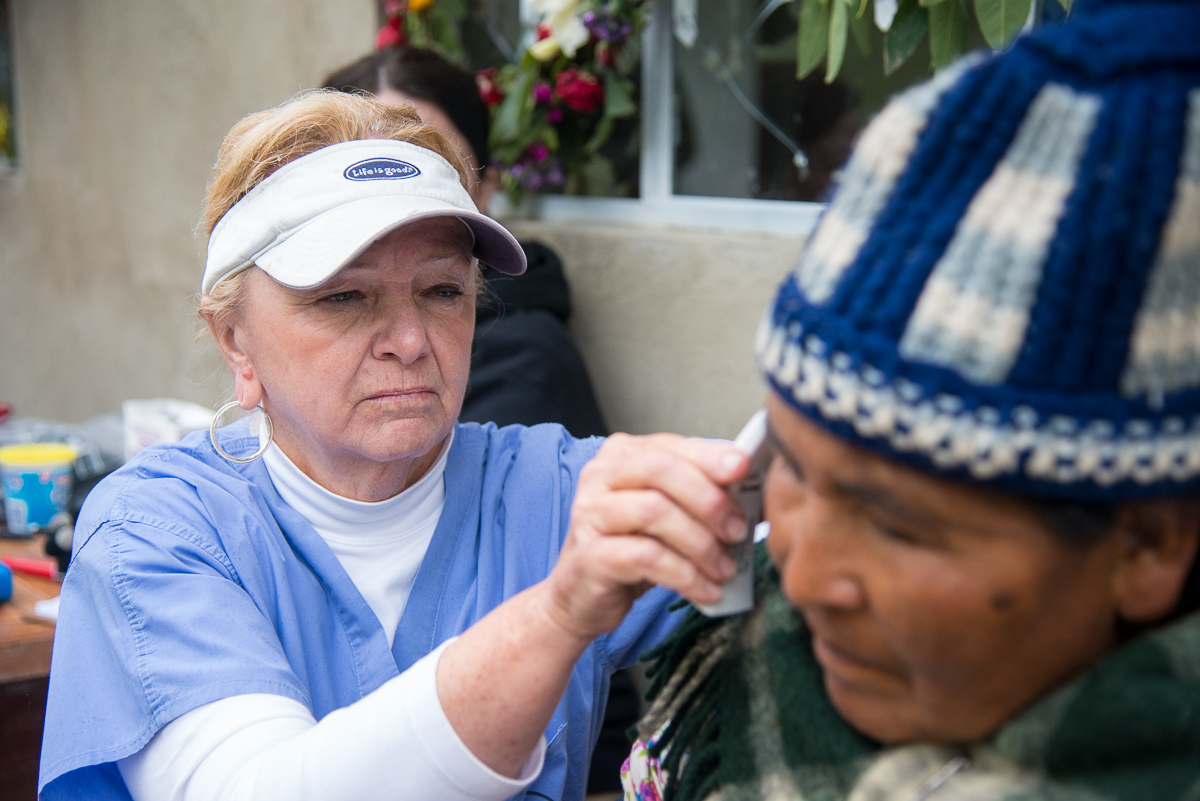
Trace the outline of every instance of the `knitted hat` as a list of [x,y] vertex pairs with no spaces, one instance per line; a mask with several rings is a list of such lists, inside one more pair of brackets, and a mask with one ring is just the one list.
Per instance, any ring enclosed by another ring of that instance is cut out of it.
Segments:
[[796,409],[835,433],[885,455],[934,472],[1026,494],[1104,500],[1179,494],[1200,487],[1200,2],[1078,2],[1068,21],[1026,34],[1004,54],[969,57],[892,101],[862,134],[834,198],[764,319],[757,343],[758,362],[772,387]]

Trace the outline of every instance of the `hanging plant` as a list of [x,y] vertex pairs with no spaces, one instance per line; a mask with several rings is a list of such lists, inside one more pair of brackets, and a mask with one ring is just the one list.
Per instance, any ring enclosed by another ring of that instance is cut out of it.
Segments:
[[[966,45],[968,27],[972,17],[990,48],[999,49],[1010,43],[1025,25],[1030,16],[1033,0],[953,0],[873,0],[873,14],[867,18],[868,0],[800,0],[797,61],[797,77],[802,79],[824,62],[826,82],[832,83],[840,72],[849,37],[852,33],[859,42],[865,41],[863,27],[872,21],[884,34],[883,73],[889,76],[906,62],[927,37],[931,64],[936,70],[945,67],[962,54]],[[1066,12],[1070,10],[1070,0],[1057,0]]]

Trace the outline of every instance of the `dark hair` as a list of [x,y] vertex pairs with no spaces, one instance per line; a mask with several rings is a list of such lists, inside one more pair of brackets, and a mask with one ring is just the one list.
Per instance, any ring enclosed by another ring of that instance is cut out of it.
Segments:
[[440,107],[462,134],[471,147],[478,168],[486,167],[490,161],[489,144],[490,111],[480,96],[473,74],[455,65],[433,51],[414,47],[397,46],[378,51],[332,73],[325,79],[324,88],[345,92],[375,94],[388,87],[417,99],[428,101]]
[[[1089,502],[1046,499],[1034,499],[1026,502],[1044,527],[1058,540],[1074,547],[1087,548],[1096,544],[1105,537],[1112,533],[1122,504],[1115,502]],[[1178,618],[1200,608],[1200,555],[1192,565],[1175,607],[1164,622]]]

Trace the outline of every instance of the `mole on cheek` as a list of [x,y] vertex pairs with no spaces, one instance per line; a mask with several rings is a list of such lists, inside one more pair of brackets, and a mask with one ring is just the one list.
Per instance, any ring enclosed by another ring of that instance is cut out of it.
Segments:
[[1012,608],[1016,602],[1015,596],[1007,592],[1000,592],[992,596],[991,603],[994,609],[999,612],[1003,612]]

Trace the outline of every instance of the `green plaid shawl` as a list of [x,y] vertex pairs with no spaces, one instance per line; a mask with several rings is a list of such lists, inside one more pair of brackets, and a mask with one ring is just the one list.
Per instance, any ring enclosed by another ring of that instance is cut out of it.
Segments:
[[917,745],[883,748],[849,728],[829,702],[803,619],[781,595],[777,573],[760,550],[758,600],[755,611],[739,617],[711,621],[692,609],[674,635],[651,653],[651,709],[637,729],[644,742],[663,730],[649,750],[669,776],[665,801],[908,801],[927,797],[934,801],[1170,801],[1200,798],[1200,614],[1192,615],[1126,644],[1081,677],[1032,705],[987,742],[954,747]]

